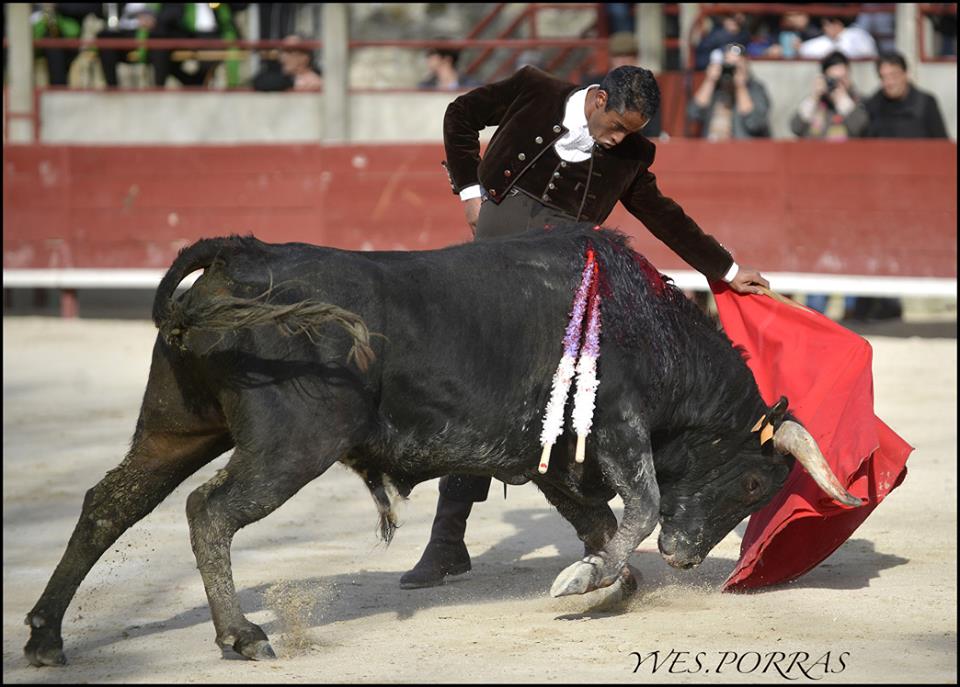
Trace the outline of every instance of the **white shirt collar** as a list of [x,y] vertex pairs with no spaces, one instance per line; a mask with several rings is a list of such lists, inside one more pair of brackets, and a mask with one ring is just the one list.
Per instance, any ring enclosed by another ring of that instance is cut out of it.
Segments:
[[598,86],[595,84],[573,92],[567,100],[563,121],[563,125],[568,131],[555,143],[555,150],[562,159],[575,162],[584,160],[589,157],[595,142],[589,132],[587,120],[585,113],[585,102],[588,92]]

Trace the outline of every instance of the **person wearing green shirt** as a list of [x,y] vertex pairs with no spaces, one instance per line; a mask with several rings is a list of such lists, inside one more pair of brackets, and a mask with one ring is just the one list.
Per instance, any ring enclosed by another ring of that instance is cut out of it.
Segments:
[[[82,23],[87,14],[102,16],[102,3],[40,3],[32,5],[31,22],[34,39],[55,38],[65,38],[76,39],[81,37]],[[79,50],[74,48],[44,48],[38,51],[46,59],[49,76],[49,84],[53,86],[67,86],[70,66],[79,54]]]
[[[235,13],[247,7],[247,3],[161,3],[156,26],[150,37],[161,38],[217,39],[226,40],[236,40],[239,36],[234,17]],[[154,67],[154,79],[157,86],[164,86],[168,76],[172,75],[185,85],[202,85],[206,80],[208,74],[216,65],[211,62],[201,62],[201,69],[196,74],[189,74],[184,71],[181,64],[172,60],[172,50],[156,50],[151,52],[150,59]],[[239,86],[239,54],[227,57],[226,63],[228,87]]]

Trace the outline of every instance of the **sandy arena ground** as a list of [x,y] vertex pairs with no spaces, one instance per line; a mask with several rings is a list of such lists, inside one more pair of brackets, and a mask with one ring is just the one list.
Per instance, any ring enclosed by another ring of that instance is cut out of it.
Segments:
[[[739,534],[730,534],[698,569],[684,572],[670,569],[657,554],[655,532],[630,561],[643,572],[640,593],[624,612],[589,612],[583,598],[551,599],[550,582],[582,552],[572,529],[531,485],[510,488],[506,502],[496,482],[488,502],[476,506],[466,534],[475,570],[439,588],[403,591],[397,578],[416,562],[427,539],[437,494],[435,481],[419,486],[400,510],[402,526],[389,549],[375,539],[376,510],[360,479],[339,465],[305,488],[274,514],[238,533],[233,546],[234,576],[245,613],[266,630],[281,658],[263,663],[222,659],[190,544],[184,510],[187,495],[227,462],[225,455],[197,473],[115,544],[86,577],[63,622],[67,667],[35,669],[21,655],[29,630],[22,622],[58,562],[78,516],[85,491],[122,459],[132,434],[146,380],[155,330],[149,322],[5,318],[3,325],[3,682],[549,682],[955,682],[957,678],[956,596],[957,419],[956,338],[868,337],[874,349],[876,413],[915,446],[906,480],[836,554],[796,583],[743,596],[717,592],[738,554]],[[635,672],[637,657],[656,651],[662,663],[655,672],[650,658]],[[664,665],[670,651],[690,653]]]

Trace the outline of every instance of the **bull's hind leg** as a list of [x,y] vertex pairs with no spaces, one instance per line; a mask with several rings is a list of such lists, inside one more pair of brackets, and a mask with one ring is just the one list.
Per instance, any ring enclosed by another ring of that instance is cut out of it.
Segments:
[[127,457],[86,493],[81,513],[65,552],[39,600],[24,621],[31,627],[31,636],[25,648],[25,656],[34,666],[65,664],[61,631],[63,616],[81,582],[102,554],[129,528],[149,513],[187,477],[233,445],[228,435],[185,436],[144,430],[137,433]]
[[[226,467],[188,496],[187,509],[192,545],[207,595],[216,632],[216,642],[222,648],[228,647],[248,658],[258,660],[276,657],[261,627],[245,619],[236,596],[230,557],[231,542],[236,532],[243,527],[263,518],[280,506],[304,486],[340,459],[346,450],[346,442],[333,440],[292,447],[289,443],[270,449],[237,449]],[[282,430],[274,429],[272,434],[282,434]]]
[[62,619],[79,585],[102,554],[129,528],[149,513],[180,483],[198,469],[232,447],[233,443],[223,424],[217,408],[205,402],[203,393],[184,378],[170,352],[160,342],[155,346],[147,388],[131,447],[125,459],[86,493],[81,514],[63,555],[39,600],[26,617],[26,622],[31,628],[31,636],[25,647],[25,656],[35,666],[61,664],[65,662],[61,632]]
[[[605,476],[624,501],[624,511],[622,519],[615,533],[597,554],[588,556],[565,569],[556,579],[551,589],[551,595],[556,597],[573,594],[582,594],[610,585],[618,579],[627,580],[632,578],[626,562],[639,543],[651,533],[657,524],[659,515],[659,491],[657,486],[649,437],[644,433],[625,436],[620,432],[601,430],[598,434],[598,449],[596,457]],[[619,447],[623,453],[614,453],[609,447]]]

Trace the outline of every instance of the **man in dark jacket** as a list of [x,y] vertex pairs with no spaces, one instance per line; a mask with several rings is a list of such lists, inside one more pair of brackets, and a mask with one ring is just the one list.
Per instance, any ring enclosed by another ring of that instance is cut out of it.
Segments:
[[[908,79],[906,59],[898,51],[881,54],[877,61],[877,68],[882,86],[865,104],[869,122],[865,136],[880,138],[947,138],[946,128],[936,99],[933,95],[917,89]],[[844,316],[857,320],[896,320],[902,318],[902,304],[899,298],[883,297],[859,297]]]
[[[714,238],[704,233],[677,203],[661,194],[651,168],[656,146],[639,133],[659,109],[660,93],[652,72],[632,65],[612,70],[597,86],[583,88],[556,79],[534,67],[525,67],[506,80],[475,89],[455,99],[448,107],[444,119],[444,141],[452,190],[463,200],[466,218],[477,240],[520,233],[530,228],[570,221],[604,222],[619,201],[655,235],[710,280],[725,280],[739,293],[757,293],[769,284],[757,271],[736,265],[730,253]],[[440,480],[440,497],[429,543],[418,564],[400,578],[403,589],[441,585],[445,576],[465,573],[472,566],[463,538],[472,503],[486,499],[491,478],[453,474]],[[498,124],[484,157],[480,157],[479,130]]]
[[934,96],[914,87],[908,78],[906,60],[899,52],[881,54],[877,61],[877,68],[882,87],[865,103],[869,119],[867,136],[886,138],[947,138],[947,133],[938,104]]

